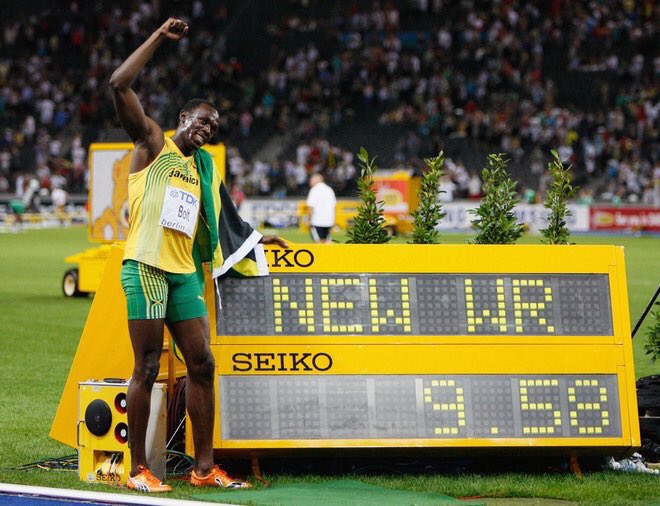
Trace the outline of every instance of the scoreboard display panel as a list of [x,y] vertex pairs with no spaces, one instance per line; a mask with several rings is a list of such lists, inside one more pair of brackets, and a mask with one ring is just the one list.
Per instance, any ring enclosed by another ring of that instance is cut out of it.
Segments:
[[295,245],[287,249],[266,249],[271,274],[263,278],[222,278],[217,291],[206,287],[213,327],[212,348],[217,364],[217,412],[214,448],[221,450],[356,447],[544,448],[559,452],[585,451],[595,453],[624,454],[640,444],[623,250],[613,246],[347,245]]
[[[344,334],[367,335],[570,335],[612,335],[611,313],[608,276],[595,274],[571,275],[516,275],[426,274],[406,273],[402,274],[306,275],[285,274],[251,280],[227,279],[221,284],[224,306],[217,323],[217,335],[239,336],[276,335],[306,335],[331,336]],[[246,305],[258,309],[251,317],[244,315],[242,309]]]

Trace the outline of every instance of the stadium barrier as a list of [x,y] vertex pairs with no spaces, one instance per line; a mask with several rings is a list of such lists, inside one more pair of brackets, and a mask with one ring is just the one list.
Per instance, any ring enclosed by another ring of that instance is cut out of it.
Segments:
[[[288,199],[284,200],[266,199],[246,199],[241,205],[239,211],[244,220],[254,227],[268,225],[277,228],[284,228],[298,226],[298,206],[301,199]],[[443,209],[447,214],[438,227],[441,230],[469,231],[471,227],[471,221],[475,217],[468,211],[479,206],[477,201],[457,201],[443,204]],[[540,204],[520,204],[513,210],[520,223],[526,224],[530,231],[536,232],[547,226],[546,218],[549,211]],[[572,232],[585,232],[590,230],[590,206],[571,204],[569,208],[571,215],[567,217],[567,225]],[[338,219],[337,223],[345,223],[346,219]],[[339,203],[344,200],[340,198]],[[660,213],[660,209],[655,212]]]

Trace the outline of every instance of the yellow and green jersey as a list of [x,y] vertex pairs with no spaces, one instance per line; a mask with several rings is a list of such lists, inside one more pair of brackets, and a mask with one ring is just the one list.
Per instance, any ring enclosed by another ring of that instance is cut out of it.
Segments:
[[[163,148],[154,161],[138,173],[130,174],[128,182],[129,218],[129,230],[126,245],[124,259],[131,259],[173,273],[195,273],[192,251],[197,224],[201,195],[200,179],[194,156],[185,157],[171,139],[166,136]],[[187,223],[178,223],[186,219]]]

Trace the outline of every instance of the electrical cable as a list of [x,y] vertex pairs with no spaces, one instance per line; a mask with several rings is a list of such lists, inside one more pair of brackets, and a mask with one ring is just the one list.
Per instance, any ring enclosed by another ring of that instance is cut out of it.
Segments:
[[27,471],[36,469],[51,470],[64,470],[66,471],[78,469],[78,454],[68,455],[69,456],[47,458],[34,462],[20,465],[10,469],[11,470]]
[[188,475],[193,467],[194,459],[183,451],[178,451],[185,449],[185,424],[186,418],[185,405],[186,377],[179,380],[175,386],[173,394],[168,405],[167,423],[168,431],[168,438],[166,446],[166,466],[168,475],[175,477]]

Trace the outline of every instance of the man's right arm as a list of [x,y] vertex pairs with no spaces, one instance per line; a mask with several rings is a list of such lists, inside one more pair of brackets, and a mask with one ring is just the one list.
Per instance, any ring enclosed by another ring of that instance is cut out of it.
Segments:
[[112,90],[115,107],[121,123],[126,131],[138,148],[145,148],[153,158],[163,147],[162,130],[154,121],[147,117],[135,92],[131,87],[134,80],[158,47],[167,39],[180,40],[188,33],[188,25],[182,21],[170,18],[157,30],[116,69],[110,79],[110,85]]

